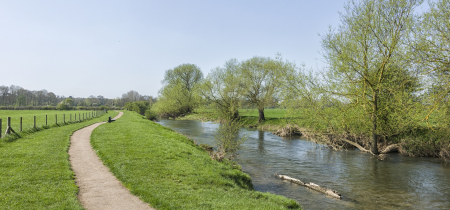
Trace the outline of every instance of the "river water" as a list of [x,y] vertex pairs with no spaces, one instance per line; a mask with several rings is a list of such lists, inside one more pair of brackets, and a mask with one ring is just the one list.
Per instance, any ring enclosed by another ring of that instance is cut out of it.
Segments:
[[[298,201],[304,209],[450,209],[450,164],[438,158],[416,158],[395,154],[388,155],[387,161],[379,161],[370,155],[355,150],[347,151],[334,151],[300,138],[282,138],[267,132],[243,128],[240,133],[248,133],[249,137],[236,160],[242,167],[243,171],[251,176],[255,190],[282,195]],[[188,136],[197,142],[211,145],[215,145],[213,134],[219,125],[211,122],[162,120],[160,124]],[[324,187],[336,190],[344,197],[341,201],[298,185],[277,178],[275,174],[287,175],[305,182],[312,182]]]

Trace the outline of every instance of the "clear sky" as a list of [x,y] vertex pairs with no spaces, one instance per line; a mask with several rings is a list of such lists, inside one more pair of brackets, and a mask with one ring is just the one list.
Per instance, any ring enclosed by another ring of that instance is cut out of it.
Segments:
[[231,58],[243,60],[256,56],[275,57],[275,53],[281,53],[283,58],[298,63],[305,63],[307,67],[324,66],[319,34],[325,34],[330,26],[337,27],[340,23],[338,11],[343,11],[346,0],[313,1],[309,0],[283,1],[251,0],[182,0],[178,1],[166,0],[153,1],[147,0],[114,1],[60,0],[18,1],[0,0],[0,85],[17,85],[29,90],[38,90],[45,89],[58,95],[82,97],[102,95],[107,98],[115,98],[130,90],[138,91],[142,95],[157,96],[165,71],[184,63],[190,63],[198,65],[206,76],[211,69],[222,65]]

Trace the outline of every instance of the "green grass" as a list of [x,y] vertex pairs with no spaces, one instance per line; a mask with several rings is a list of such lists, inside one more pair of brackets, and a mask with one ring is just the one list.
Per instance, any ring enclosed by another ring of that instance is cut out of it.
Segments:
[[[85,120],[90,113],[92,115],[93,111],[78,111],[72,110],[68,111],[50,110],[0,110],[0,119],[2,119],[1,132],[2,130],[2,137],[6,130],[7,122],[7,118],[11,116],[11,126],[15,132],[20,132],[20,117],[22,117],[22,131],[28,131],[33,130],[34,122],[34,116],[36,116],[36,128],[43,128],[46,124],[46,114],[47,116],[47,126],[62,125],[70,122],[72,116],[72,122],[75,121],[75,114],[77,122],[78,121],[83,118],[83,113]],[[64,120],[64,114],[65,116],[65,123]]]
[[254,191],[249,176],[239,170],[239,166],[231,162],[218,162],[211,159],[206,151],[195,145],[193,141],[182,135],[151,121],[142,119],[139,115],[133,112],[126,111],[122,118],[113,123],[102,125],[95,130],[91,137],[91,142],[98,155],[114,174],[131,192],[158,209],[286,209],[291,208],[296,209],[300,208],[296,201],[281,196]]
[[70,137],[74,131],[94,123],[102,121],[106,121],[108,116],[116,116],[117,112],[111,112],[106,115],[79,123],[71,124],[65,126],[46,129],[39,132],[28,134],[23,134],[21,138],[6,142],[0,138],[0,209],[83,209],[77,198],[78,189],[74,180],[74,174],[70,167],[69,158],[67,151],[70,143]]

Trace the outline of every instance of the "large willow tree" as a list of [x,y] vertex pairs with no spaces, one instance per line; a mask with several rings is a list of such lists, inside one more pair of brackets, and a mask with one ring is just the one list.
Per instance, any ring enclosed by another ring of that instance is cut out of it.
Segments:
[[[407,49],[406,38],[413,23],[413,10],[421,2],[412,0],[363,0],[359,1],[351,1],[345,8],[345,12],[341,14],[341,24],[337,29],[329,31],[322,39],[322,44],[329,67],[328,78],[331,87],[328,91],[341,98],[352,108],[362,110],[370,122],[371,128],[371,150],[372,154],[378,154],[378,136],[383,129],[378,126],[387,127],[381,121],[380,116],[388,117],[392,114],[397,114],[393,109],[398,109],[400,104],[404,104],[412,94],[406,94],[409,89],[414,89],[416,79],[407,61],[409,56]],[[386,116],[386,111],[390,112]]]
[[212,70],[205,79],[202,84],[201,95],[219,111],[222,116],[220,117],[227,119],[235,119],[239,117],[238,109],[242,100],[241,89],[239,85],[241,80],[241,76],[239,72],[239,62],[235,59],[231,59],[225,63],[224,67],[218,67]]
[[167,70],[163,82],[162,80],[163,88],[159,92],[158,102],[154,104],[153,110],[162,115],[170,116],[175,118],[180,115],[192,112],[195,107],[199,105],[200,99],[198,92],[199,84],[203,78],[203,74],[200,69],[200,68],[193,64],[181,64],[173,69]]

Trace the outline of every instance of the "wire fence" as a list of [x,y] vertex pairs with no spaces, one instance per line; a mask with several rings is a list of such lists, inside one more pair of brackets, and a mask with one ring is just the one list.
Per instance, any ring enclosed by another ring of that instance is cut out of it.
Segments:
[[43,114],[23,114],[21,117],[19,113],[12,116],[14,117],[0,117],[0,137],[3,137],[13,132],[15,133],[19,133],[31,130],[55,126],[60,126],[68,124],[80,122],[97,117],[103,115],[106,111],[70,111],[65,113],[51,114],[41,113]]

